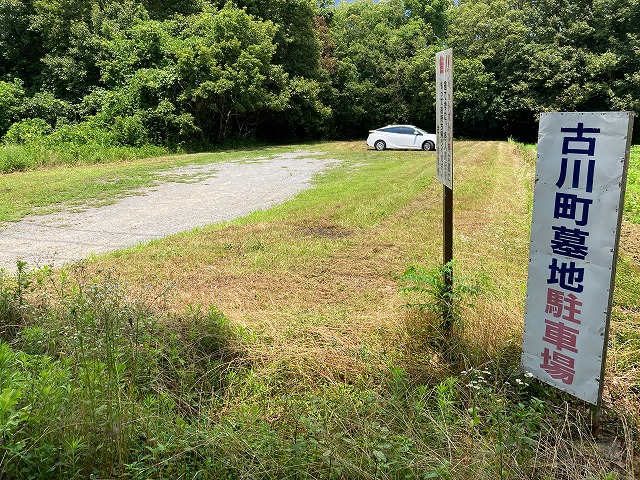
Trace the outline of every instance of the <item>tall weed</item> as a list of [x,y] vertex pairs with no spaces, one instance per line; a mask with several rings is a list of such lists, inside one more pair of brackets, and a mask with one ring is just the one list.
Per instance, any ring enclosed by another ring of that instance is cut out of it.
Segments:
[[[100,476],[123,476],[128,470],[134,454],[138,460],[140,441],[144,450],[160,441],[157,436],[171,436],[185,419],[199,417],[202,407],[217,396],[224,383],[225,363],[236,357],[232,338],[234,334],[225,317],[216,310],[195,309],[184,317],[175,319],[182,327],[175,330],[158,321],[146,305],[128,298],[126,288],[108,277],[99,283],[93,282],[70,284],[66,276],[34,276],[6,281],[0,287],[2,302],[13,309],[20,308],[20,321],[0,344],[0,418],[3,440],[0,444],[0,476],[10,478],[86,478],[100,471]],[[25,292],[25,287],[36,286],[38,291]]]
[[89,164],[161,155],[167,153],[167,149],[147,144],[126,145],[120,142],[119,137],[112,132],[88,122],[77,124],[62,124],[52,130],[48,123],[37,118],[14,123],[4,137],[4,142],[0,147],[0,173],[31,170],[46,166]]
[[[404,306],[418,310],[419,314],[416,320],[420,326],[417,332],[415,328],[411,328],[414,339],[416,335],[424,340],[425,344],[444,353],[444,358],[452,359],[460,341],[460,336],[456,337],[456,332],[461,332],[464,328],[463,309],[471,305],[471,299],[480,293],[480,286],[470,285],[460,277],[454,277],[454,261],[444,265],[430,268],[418,265],[411,265],[400,278],[401,291],[410,296],[410,301]],[[453,283],[450,287],[444,279],[448,276],[453,279]]]

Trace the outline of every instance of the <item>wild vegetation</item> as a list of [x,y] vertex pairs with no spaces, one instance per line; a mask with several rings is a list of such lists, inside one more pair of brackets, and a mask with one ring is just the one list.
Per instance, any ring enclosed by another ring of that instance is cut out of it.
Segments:
[[[518,369],[525,290],[533,165],[529,149],[507,142],[457,142],[456,235],[456,320],[454,334],[445,345],[440,332],[438,281],[441,244],[439,227],[441,187],[435,182],[432,156],[421,152],[382,153],[364,150],[361,142],[314,144],[313,150],[341,160],[341,165],[317,178],[315,187],[274,209],[88,261],[61,271],[31,271],[20,263],[18,276],[3,276],[0,285],[0,453],[2,478],[387,478],[513,479],[518,478],[630,479],[638,475],[639,381],[638,371],[640,262],[632,237],[638,238],[638,218],[633,202],[627,202],[606,382],[604,416],[597,441],[592,435],[587,406],[523,376]],[[635,148],[626,198],[637,198],[639,150]],[[34,187],[45,171],[23,173]]]
[[412,123],[433,130],[435,121],[434,93],[434,53],[448,46],[455,50],[455,129],[466,138],[535,139],[536,116],[543,110],[638,111],[640,99],[639,56],[640,7],[637,0],[546,0],[533,2],[518,0],[392,0],[377,2],[362,0],[338,4],[300,0],[245,0],[229,1],[183,0],[169,3],[150,0],[105,1],[85,0],[0,0],[0,18],[0,172],[35,168],[45,163],[91,163],[114,158],[134,158],[157,153],[160,149],[175,151],[210,147],[231,138],[283,139],[336,138],[361,138],[369,129],[393,122]]

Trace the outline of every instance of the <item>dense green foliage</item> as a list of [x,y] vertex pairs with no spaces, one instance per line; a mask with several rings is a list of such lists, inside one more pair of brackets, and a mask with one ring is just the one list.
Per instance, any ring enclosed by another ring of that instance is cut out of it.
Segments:
[[548,110],[638,110],[640,106],[640,1],[605,0],[459,0],[390,0],[378,2],[363,0],[336,5],[310,0],[239,0],[235,2],[194,0],[167,3],[149,0],[106,1],[84,0],[0,0],[0,137],[13,146],[46,140],[60,151],[79,145],[137,148],[150,143],[166,147],[210,145],[238,135],[270,139],[322,137],[362,137],[368,129],[390,122],[408,122],[433,130],[435,121],[434,53],[449,46],[455,50],[455,128],[459,136],[534,139],[537,113]]
[[[470,127],[470,133],[478,134],[485,130],[497,136],[503,131],[516,137],[522,137],[535,131],[535,114],[541,111],[584,111],[637,110],[640,106],[640,83],[638,54],[640,23],[640,3],[636,0],[622,2],[613,0],[550,0],[534,1],[494,0],[473,0],[460,3],[460,8],[452,10],[448,41],[465,63],[470,62],[474,67],[472,78],[477,84],[466,99],[457,98],[458,108],[462,110],[462,123]],[[469,122],[463,117],[469,114]],[[460,80],[457,86],[462,89]]]

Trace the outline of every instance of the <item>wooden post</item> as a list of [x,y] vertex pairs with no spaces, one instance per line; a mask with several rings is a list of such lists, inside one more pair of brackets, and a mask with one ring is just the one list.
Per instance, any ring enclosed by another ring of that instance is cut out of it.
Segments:
[[[451,294],[453,290],[453,269],[450,262],[453,260],[453,190],[443,184],[443,265],[451,267],[444,270],[444,281],[447,292],[449,294],[448,298],[451,299]],[[449,302],[447,302],[447,308],[444,314],[443,323],[446,335],[450,335],[453,322],[453,312],[451,311]]]
[[453,259],[453,53],[452,48],[436,53],[435,63],[436,77],[436,133],[437,137],[436,154],[436,179],[443,184],[443,259],[444,273],[443,281],[445,289],[444,293],[445,298],[439,300],[446,302],[443,311],[442,327],[445,338],[451,336],[454,319],[454,314],[451,303],[453,290],[453,272],[451,263]]

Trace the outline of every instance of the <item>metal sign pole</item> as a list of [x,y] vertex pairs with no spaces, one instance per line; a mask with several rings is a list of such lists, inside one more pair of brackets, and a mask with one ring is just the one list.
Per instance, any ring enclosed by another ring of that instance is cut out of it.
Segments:
[[608,345],[611,314],[613,302],[613,297],[616,274],[616,264],[618,256],[619,244],[623,213],[629,159],[633,130],[633,115],[631,113],[628,127],[622,177],[620,184],[620,203],[617,214],[617,225],[613,253],[612,271],[607,310],[603,343],[601,368],[597,400],[597,404],[591,407],[592,432],[597,439],[599,433],[601,416],[602,402]]

